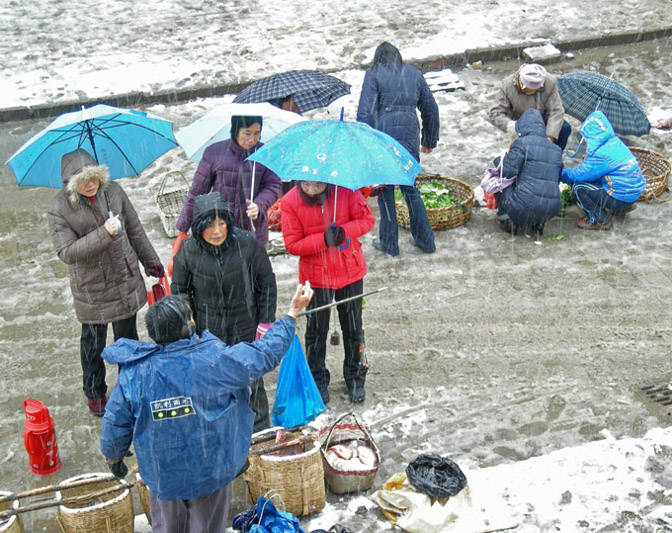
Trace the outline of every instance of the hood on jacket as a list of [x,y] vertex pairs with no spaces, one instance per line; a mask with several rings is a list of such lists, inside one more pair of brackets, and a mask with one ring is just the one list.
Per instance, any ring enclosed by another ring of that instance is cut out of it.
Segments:
[[109,170],[106,165],[99,165],[97,162],[87,151],[81,148],[63,155],[61,161],[61,176],[63,185],[63,189],[67,191],[70,202],[74,204],[79,202],[80,196],[77,192],[78,187],[91,179],[98,179],[100,183],[100,191],[104,190],[110,181]]
[[519,136],[532,135],[546,136],[546,126],[541,113],[536,109],[530,108],[525,110],[518,120],[516,122],[515,128]]
[[194,200],[193,211],[193,220],[191,226],[192,235],[198,242],[210,246],[207,242],[203,240],[202,233],[212,222],[216,218],[220,218],[224,220],[227,226],[227,236],[225,243],[227,242],[234,229],[234,218],[228,204],[222,197],[219,191],[215,191],[207,194],[196,196]]
[[386,67],[394,72],[400,72],[403,63],[401,55],[398,49],[393,45],[388,42],[383,42],[375,50],[372,66],[382,66]]
[[[158,353],[173,354],[177,356],[184,354],[192,343],[200,342],[200,338],[194,334],[191,338],[184,338],[166,345],[160,345],[153,342],[146,342],[124,338],[119,339],[104,349],[101,355],[104,360],[111,364],[129,364]],[[201,337],[209,335],[206,331]]]
[[587,147],[586,153],[589,155],[593,154],[599,147],[615,136],[613,128],[604,113],[600,111],[595,111],[586,118],[581,126],[580,131],[581,136],[585,140]]

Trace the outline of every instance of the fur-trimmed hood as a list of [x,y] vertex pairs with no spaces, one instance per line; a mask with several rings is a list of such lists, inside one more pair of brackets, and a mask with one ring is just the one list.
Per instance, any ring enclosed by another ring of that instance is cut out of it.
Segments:
[[109,183],[110,179],[109,170],[107,165],[99,165],[91,155],[86,151],[82,149],[78,149],[62,156],[61,165],[61,176],[63,184],[63,188],[67,193],[69,199],[72,204],[76,204],[80,201],[81,197],[77,192],[78,187],[82,184],[91,179],[98,179],[100,183],[100,187],[99,191],[104,191]]

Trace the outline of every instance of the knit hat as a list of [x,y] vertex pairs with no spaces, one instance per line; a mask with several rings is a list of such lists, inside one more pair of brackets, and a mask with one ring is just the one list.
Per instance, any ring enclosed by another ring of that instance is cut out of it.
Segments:
[[522,64],[518,71],[520,85],[525,88],[535,90],[542,88],[544,86],[546,74],[546,69],[540,65],[532,63],[533,64]]
[[151,305],[145,316],[145,321],[148,333],[150,337],[155,343],[163,345],[174,342],[183,338],[183,328],[187,326],[191,315],[191,311],[187,302],[183,297],[176,295],[169,295]]

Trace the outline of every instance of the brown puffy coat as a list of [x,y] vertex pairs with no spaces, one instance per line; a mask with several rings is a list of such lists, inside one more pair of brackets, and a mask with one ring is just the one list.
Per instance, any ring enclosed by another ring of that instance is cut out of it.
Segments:
[[[71,287],[77,319],[82,323],[99,324],[108,323],[128,318],[137,312],[146,302],[146,289],[138,264],[139,259],[146,268],[160,265],[160,260],[151,244],[131,203],[121,186],[109,180],[109,175],[105,166],[83,166],[66,161],[69,154],[64,157],[62,176],[65,187],[52,199],[48,213],[48,220],[54,245],[59,258],[68,265]],[[92,204],[88,199],[76,193],[77,185],[92,177],[100,179],[101,185]],[[118,214],[122,225],[122,232],[112,237],[103,225],[109,216],[104,191],[107,191],[110,207],[114,214]],[[81,153],[73,153],[75,158],[83,159]]]

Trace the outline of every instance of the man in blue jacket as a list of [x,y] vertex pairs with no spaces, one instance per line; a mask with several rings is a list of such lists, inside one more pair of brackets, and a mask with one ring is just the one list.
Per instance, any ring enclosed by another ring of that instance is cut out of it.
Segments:
[[226,530],[232,481],[245,465],[253,429],[254,415],[248,404],[250,384],[277,366],[292,342],[297,314],[308,305],[314,291],[307,284],[298,286],[286,317],[276,321],[263,338],[254,342],[228,346],[206,330],[198,338],[189,306],[181,296],[169,296],[152,305],[146,315],[147,330],[154,343],[121,339],[105,349],[102,356],[107,362],[120,365],[118,380],[108,402],[102,426],[101,449],[115,475],[122,478],[128,472],[123,460],[133,442],[138,462],[139,473],[150,490],[150,506],[154,533],[161,532],[187,531],[191,533],[220,532]]
[[619,214],[627,212],[639,198],[646,187],[646,183],[636,158],[623,142],[616,137],[613,129],[606,116],[599,110],[587,116],[579,131],[587,145],[586,156],[582,164],[575,168],[563,170],[561,180],[572,185],[572,191],[579,205],[586,212],[586,217],[579,220],[578,225],[581,229],[594,230],[609,230],[611,226],[611,214]]

